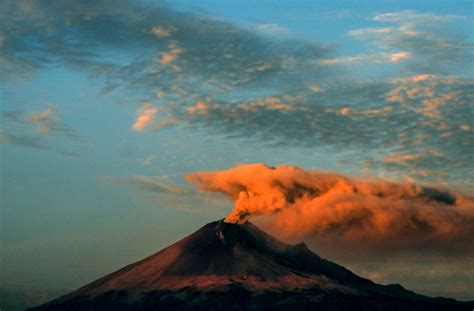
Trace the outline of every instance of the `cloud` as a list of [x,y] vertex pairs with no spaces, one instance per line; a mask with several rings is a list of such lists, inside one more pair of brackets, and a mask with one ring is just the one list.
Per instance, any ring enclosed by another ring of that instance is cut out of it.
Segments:
[[397,53],[392,53],[390,56],[390,61],[393,62],[398,62],[409,58],[411,54],[408,52],[399,52]]
[[155,116],[159,111],[159,109],[155,107],[150,103],[146,103],[138,110],[137,115],[138,115],[136,120],[132,127],[133,131],[144,131],[152,122],[155,117]]
[[[275,145],[353,154],[347,160],[362,166],[369,162],[373,170],[425,179],[431,173],[440,181],[472,183],[473,169],[468,160],[472,143],[472,108],[468,105],[472,98],[472,42],[456,28],[451,28],[451,23],[467,23],[463,17],[419,13],[410,11],[382,13],[373,17],[368,28],[351,30],[348,35],[356,40],[360,54],[339,57],[336,53],[336,45],[305,41],[289,34],[283,37],[270,36],[217,19],[176,10],[162,4],[149,4],[127,0],[99,0],[92,4],[69,0],[57,2],[40,1],[36,2],[8,1],[1,13],[3,43],[3,75],[30,74],[36,70],[52,65],[68,66],[105,78],[104,93],[111,92],[118,88],[132,92],[134,97],[145,98],[153,108],[141,107],[132,129],[138,132],[157,130],[180,124],[193,131],[198,129],[267,146]],[[442,154],[420,161],[410,161],[412,167],[382,160],[391,154],[416,154],[428,149],[442,150]],[[431,88],[435,95],[421,98],[430,92],[416,92],[415,83],[421,88],[436,80]],[[366,64],[376,65],[381,68],[367,74]],[[277,30],[275,25],[266,23],[262,29]],[[415,77],[425,77],[425,81],[414,81]]]
[[168,51],[163,53],[161,59],[161,64],[163,65],[167,65],[176,60],[176,58],[184,51],[175,44],[177,43],[171,43]]
[[[453,76],[441,76],[430,74],[420,74],[387,81],[370,81],[345,84],[339,81],[337,90],[334,85],[318,85],[317,92],[309,89],[296,95],[269,96],[248,101],[225,102],[211,99],[200,100],[189,106],[182,112],[176,112],[179,120],[194,127],[201,126],[213,133],[227,133],[233,137],[257,141],[261,144],[311,148],[318,148],[323,146],[339,153],[351,151],[354,159],[362,159],[378,170],[383,170],[391,177],[445,183],[456,182],[469,184],[472,180],[472,167],[470,157],[472,145],[472,120],[468,117],[474,113],[471,103],[473,80],[460,79]],[[388,162],[384,159],[393,154],[421,154],[425,154],[422,160],[397,163],[393,161]],[[439,150],[436,154],[427,150]]]
[[170,36],[171,35],[171,31],[163,27],[159,26],[154,26],[152,29],[152,33],[156,35],[157,37],[161,38],[165,38]]
[[[415,113],[420,115],[423,119],[422,123],[430,127],[435,127],[441,130],[448,126],[448,111],[457,110],[468,108],[468,103],[472,94],[468,89],[473,85],[472,81],[466,80],[461,80],[454,77],[439,76],[431,74],[423,74],[400,80],[400,83],[388,93],[386,100],[389,102],[397,102],[407,109]],[[451,107],[456,104],[459,107]]]
[[372,37],[370,36],[387,34],[393,31],[393,28],[389,27],[384,27],[386,28],[369,28],[352,30],[348,32],[349,35],[356,38],[368,38]]
[[52,151],[63,156],[74,157],[78,155],[74,152],[56,148],[44,143],[39,136],[23,135],[15,135],[4,131],[0,133],[0,144],[10,144],[33,149],[40,150],[47,150]]
[[157,193],[161,193],[177,195],[185,195],[190,193],[190,191],[167,182],[167,178],[163,178],[151,176],[140,175],[136,175],[131,178],[113,178],[112,181],[120,185],[124,186],[153,192]]
[[407,162],[409,162],[419,160],[424,158],[428,156],[426,153],[406,153],[404,154],[393,154],[389,155],[384,158],[384,162],[389,163],[395,163],[403,165],[408,165]]
[[471,131],[471,126],[468,124],[467,124],[463,123],[465,124],[460,124],[459,126],[460,130],[461,128],[462,130],[468,132],[466,131]]
[[[4,41],[7,48],[2,50],[5,69],[2,73],[6,75],[15,75],[19,73],[30,73],[50,64],[66,65],[104,76],[108,82],[103,91],[109,92],[120,86],[133,90],[149,91],[158,85],[167,93],[173,93],[171,87],[180,77],[180,71],[184,72],[186,78],[181,80],[182,87],[191,91],[208,83],[208,91],[219,92],[222,87],[238,87],[257,88],[262,85],[274,84],[275,80],[286,80],[288,75],[292,75],[294,81],[304,78],[292,73],[294,69],[305,71],[307,59],[318,59],[329,51],[327,46],[294,39],[281,41],[262,36],[254,31],[237,27],[227,22],[198,15],[174,10],[162,4],[151,5],[129,0],[110,1],[102,0],[89,4],[69,0],[56,3],[41,1],[28,3],[29,9],[25,10],[23,1],[8,1],[2,11],[2,28],[0,32],[5,36]],[[271,70],[259,71],[250,70],[265,61],[271,66]],[[289,68],[287,61],[291,60],[300,60]],[[264,29],[277,29],[266,25]],[[323,72],[310,74],[321,76]],[[31,53],[23,53],[26,49]]]
[[226,206],[225,200],[209,195],[199,193],[193,189],[178,186],[170,182],[169,176],[156,176],[136,175],[131,177],[106,177],[105,181],[119,186],[143,191],[145,195],[136,196],[140,202],[144,202],[148,205],[156,206],[162,208],[171,208],[178,211],[186,213],[203,214],[211,215],[213,219],[221,216],[221,209]]
[[140,160],[140,163],[145,166],[149,166],[155,161],[156,157],[155,155],[151,155],[147,157]]
[[352,271],[356,271],[360,275],[369,278],[377,283],[388,284],[398,283],[416,292],[435,297],[439,296],[448,297],[461,300],[471,300],[474,289],[473,281],[474,279],[474,273],[471,268],[473,263],[471,258],[446,259],[446,257],[426,257],[414,256],[412,257],[398,258],[385,261],[380,261],[372,260],[344,265]]
[[340,245],[363,245],[370,248],[412,249],[419,247],[439,251],[455,249],[472,253],[474,249],[469,246],[471,237],[474,233],[474,199],[452,191],[408,183],[395,183],[377,179],[364,180],[346,177],[338,174],[307,171],[297,167],[282,165],[273,168],[263,164],[246,164],[222,171],[190,173],[185,178],[202,190],[222,193],[235,201],[235,208],[225,220],[229,222],[241,222],[258,217],[267,217],[264,221],[271,230],[287,237],[326,239]]
[[27,115],[25,121],[36,125],[36,133],[43,135],[53,135],[67,137],[74,140],[80,140],[77,136],[64,122],[61,116],[57,112],[54,108],[49,107],[41,111]]
[[27,113],[23,111],[5,111],[1,113],[1,117],[4,121],[2,125],[0,142],[40,150],[49,150],[67,156],[77,156],[75,152],[68,151],[61,148],[56,148],[45,141],[61,139],[68,142],[77,143],[82,142],[81,138],[66,124],[60,114],[52,106],[39,111]]
[[[455,20],[467,20],[467,17],[452,15],[442,15],[419,13],[412,11],[397,12],[380,14],[373,17],[373,21],[380,23],[388,23],[394,26],[388,27],[357,29],[349,31],[348,35],[359,40],[367,41],[380,50],[386,50],[401,49],[410,55],[410,62],[404,67],[412,72],[418,72],[446,74],[454,72],[464,75],[468,72],[467,68],[472,68],[473,45],[466,36],[464,36],[450,26],[451,22]],[[408,59],[402,55],[403,59]]]
[[288,31],[290,30],[277,24],[269,23],[264,23],[266,24],[261,24],[257,25],[257,29],[263,32],[274,34],[278,34],[290,32]]
[[41,142],[41,141],[38,137],[30,136],[18,136],[8,133],[0,133],[0,143],[9,143],[25,147],[37,149],[41,150],[45,150],[49,149],[49,147]]
[[458,19],[467,19],[467,16],[455,15],[440,15],[429,13],[418,13],[414,11],[408,10],[403,10],[405,11],[387,13],[379,14],[373,17],[373,20],[379,22],[395,22],[399,23],[404,22],[428,22],[433,23],[450,21]]
[[[291,110],[294,108],[292,105],[284,103],[281,99],[274,97],[267,97],[260,99],[258,99],[252,102],[248,102],[237,104],[232,107],[228,107],[237,112],[239,110],[251,113],[254,112],[258,112],[261,110],[265,110],[269,111],[273,110],[278,111],[286,111]],[[214,113],[218,110],[225,108],[215,103],[208,103],[199,101],[192,105],[187,108],[188,115],[191,117],[195,116],[210,117],[210,113]]]
[[324,59],[319,61],[319,64],[324,65],[349,64],[361,63],[365,65],[369,63],[377,63],[381,64],[386,63],[396,63],[407,59],[411,56],[409,52],[397,52],[395,53],[381,53],[365,54],[352,56],[342,57],[330,59]]
[[6,120],[22,127],[34,127],[36,134],[43,136],[59,136],[73,140],[80,140],[73,130],[67,126],[63,119],[53,107],[47,107],[45,109],[27,114],[21,111],[6,111],[2,112],[1,117]]
[[[155,107],[151,102],[145,102],[142,107],[138,109],[137,113],[137,117],[131,129],[138,132],[149,131],[157,131],[162,129],[176,124],[179,122],[177,118],[171,115],[167,111],[167,107]],[[160,114],[160,119],[157,118],[159,112]]]

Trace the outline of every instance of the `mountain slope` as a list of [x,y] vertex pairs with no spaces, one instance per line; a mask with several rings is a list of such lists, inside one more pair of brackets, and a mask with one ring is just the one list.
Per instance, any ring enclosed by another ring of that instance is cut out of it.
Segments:
[[365,310],[472,310],[472,306],[451,299],[431,298],[413,293],[398,285],[383,286],[358,276],[341,266],[321,258],[307,248],[305,244],[289,245],[279,241],[249,223],[240,225],[217,221],[208,224],[187,237],[155,254],[106,276],[54,301],[38,307],[33,310],[156,310],[236,310],[247,309],[258,310],[301,309],[314,308],[336,310],[340,309]]

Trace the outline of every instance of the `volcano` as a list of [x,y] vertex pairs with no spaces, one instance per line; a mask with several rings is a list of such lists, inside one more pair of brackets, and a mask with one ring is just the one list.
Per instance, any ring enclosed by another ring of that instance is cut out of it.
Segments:
[[380,285],[358,276],[342,266],[322,258],[308,249],[304,243],[293,245],[285,244],[262,231],[250,222],[239,224],[218,221],[209,223],[190,235],[155,254],[103,277],[71,293],[31,310],[266,310],[467,310],[472,311],[473,304],[446,298],[433,298],[417,294],[397,285]]

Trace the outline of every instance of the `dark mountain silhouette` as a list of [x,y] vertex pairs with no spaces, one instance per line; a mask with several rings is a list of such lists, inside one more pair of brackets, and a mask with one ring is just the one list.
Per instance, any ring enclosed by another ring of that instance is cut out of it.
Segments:
[[151,256],[99,279],[69,294],[33,309],[38,310],[270,310],[446,310],[472,310],[473,304],[445,298],[431,298],[409,291],[398,285],[379,285],[358,276],[341,266],[321,258],[307,248],[305,244],[288,245],[275,239],[248,222],[244,224],[234,224],[219,221],[208,224],[189,236]]

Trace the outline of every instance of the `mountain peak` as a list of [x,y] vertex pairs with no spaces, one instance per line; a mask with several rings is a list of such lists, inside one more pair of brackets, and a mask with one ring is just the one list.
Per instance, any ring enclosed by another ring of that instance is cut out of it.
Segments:
[[286,301],[283,306],[295,308],[303,306],[321,306],[337,297],[341,301],[333,302],[331,306],[348,306],[355,303],[365,305],[383,305],[395,299],[402,301],[408,306],[445,306],[450,308],[464,305],[452,300],[436,300],[410,292],[397,285],[383,286],[358,276],[341,266],[320,257],[311,251],[305,243],[290,245],[276,239],[249,222],[241,224],[219,220],[207,224],[187,237],[144,259],[103,277],[63,297],[37,308],[37,310],[138,310],[153,310],[157,308],[161,310],[219,310],[223,308],[237,310],[249,308],[258,309],[272,308],[282,304],[280,300]]

